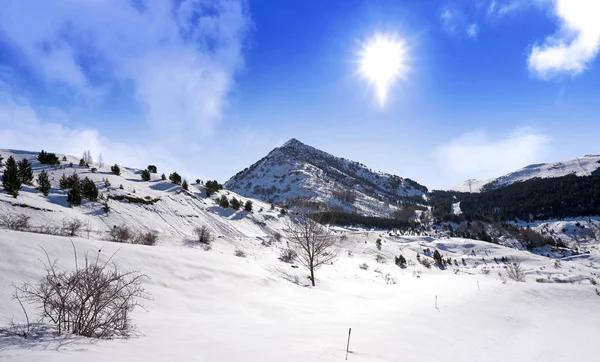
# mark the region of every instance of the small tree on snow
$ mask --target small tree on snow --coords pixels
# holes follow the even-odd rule
[[[287,236],[289,243],[289,248],[297,254],[299,263],[308,269],[311,275],[312,286],[315,286],[315,282],[314,273],[316,269],[325,264],[331,263],[337,256],[338,251],[337,244],[337,239],[330,229],[320,224],[318,217],[316,220],[306,216],[303,216],[294,221],[287,223]]]
[[[507,265],[506,272],[506,276],[511,279],[517,282],[525,282],[525,274],[523,269],[519,260],[513,257]]]
[[[42,170],[40,174],[39,174],[37,178],[38,188],[41,193],[45,196],[48,196],[51,186],[46,170]]]
[[[147,169],[145,170],[143,170],[141,174],[141,179],[144,181],[150,181],[151,179],[151,175],[149,170]]]
[[[248,200],[247,200],[244,205],[244,210],[247,212],[252,212],[253,206],[253,205],[252,201]]]
[[[6,192],[15,198],[17,198],[20,189],[22,184],[21,180],[19,177],[17,164],[13,156],[10,156],[6,162],[6,168],[3,174],[2,179],[3,188],[4,188]]]

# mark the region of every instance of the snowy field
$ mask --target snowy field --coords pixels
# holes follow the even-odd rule
[[[285,228],[290,217],[255,199],[253,212],[220,208],[215,199],[222,195],[249,200],[225,189],[208,199],[203,186],[191,185],[188,191],[159,178],[163,171],[167,175],[174,170],[158,170],[149,183],[141,181],[140,170],[121,167],[121,176],[111,174],[108,164],[93,174],[90,169],[77,167],[56,169],[38,164],[35,152],[0,150],[3,157],[29,158],[36,176],[43,168],[48,171],[53,188],[48,197],[26,185],[16,200],[0,191],[0,215],[27,215],[34,230],[50,225],[59,227],[64,220],[82,219],[87,230],[72,238],[81,259],[86,252],[103,260],[117,251],[114,259],[124,270],[136,270],[149,276],[143,283],[153,297],[132,316],[140,334],[128,340],[94,340],[68,335],[58,335],[50,329],[26,339],[0,332],[0,360],[18,361],[344,361],[349,328],[353,328],[348,361],[595,361],[595,340],[600,329],[600,297],[596,292],[600,261],[597,242],[598,219],[552,221],[531,225],[536,229],[563,235],[586,253],[558,260],[503,246],[469,239],[403,236],[377,231],[334,228],[341,245],[337,261],[316,271],[317,287],[310,287],[306,269],[278,260],[286,245]],[[19,304],[11,298],[11,283],[34,282],[43,277],[43,248],[67,271],[74,267],[70,238],[0,229],[0,329],[8,327],[11,318],[24,322]],[[65,190],[58,189],[59,176],[75,172],[94,181],[105,198],[111,195],[109,215],[103,212],[100,200],[68,208]],[[124,224],[138,230],[153,231],[159,235],[156,247],[105,242],[109,229]],[[501,258],[518,257],[526,273],[526,283],[504,282],[499,274],[505,272]],[[423,266],[417,258],[431,260],[424,249],[435,250],[457,262],[443,270]],[[193,243],[193,227],[206,225],[216,236],[210,252]],[[409,261],[405,270],[395,265],[393,258],[401,254]],[[123,197],[158,201],[148,204],[114,200]],[[247,253],[245,259],[234,255],[236,249]],[[68,156],[68,162],[78,163],[78,158]]]
[[[0,334],[0,359],[14,361],[154,361],[177,360],[216,361],[344,361],[348,327],[352,328],[349,361],[566,361],[593,360],[597,353],[594,341],[600,328],[600,299],[586,278],[598,270],[587,260],[562,261],[559,269],[553,260],[496,245],[471,240],[449,239],[437,242],[418,237],[384,237],[381,253],[374,244],[380,233],[356,232],[345,238],[339,258],[334,265],[325,266],[317,272],[317,288],[307,287],[306,271],[277,260],[283,241],[269,247],[261,245],[258,239],[216,240],[211,252],[170,239],[150,247],[76,238],[74,242],[81,257],[86,251],[93,255],[100,250],[102,259],[117,251],[115,259],[123,268],[138,270],[148,275],[145,285],[154,299],[145,303],[146,310],[135,311],[133,319],[141,335],[128,340],[99,341],[65,335],[58,336],[49,332],[28,340]],[[42,246],[53,257],[58,257],[63,268],[72,268],[72,248],[69,238],[1,230],[0,238],[0,321],[6,322],[12,315],[22,320],[19,305],[10,298],[9,284],[40,279],[43,272],[39,258],[43,258]],[[402,270],[393,264],[392,256],[402,252],[411,263],[425,246],[456,258],[465,258],[466,265],[454,270],[428,269],[417,263]],[[520,257],[528,275],[525,283],[508,282],[504,285],[496,274],[502,268],[491,259],[512,255]],[[573,283],[536,283],[535,278],[549,274],[571,278]],[[232,254],[235,248],[243,248],[249,256],[240,259]],[[382,276],[388,273],[396,279],[397,284],[386,284]],[[387,263],[375,262],[376,255],[386,257]],[[368,271],[358,268],[365,261],[369,266]],[[485,267],[492,269],[487,276],[480,271]]]

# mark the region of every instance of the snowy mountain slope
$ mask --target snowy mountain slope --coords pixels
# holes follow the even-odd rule
[[[0,154],[6,159],[12,155],[18,161],[26,158],[31,162],[35,177],[44,169],[48,174],[52,188],[47,198],[33,187],[24,185],[16,200],[0,188],[0,214],[25,215],[31,217],[30,223],[35,227],[52,226],[60,226],[64,220],[80,219],[97,237],[102,237],[115,226],[124,224],[139,230],[152,230],[159,234],[161,238],[178,238],[191,236],[195,227],[205,225],[215,232],[215,236],[228,235],[251,237],[268,237],[283,227],[279,219],[284,217],[276,211],[269,211],[270,205],[254,199],[254,213],[220,208],[215,199],[223,194],[246,201],[247,199],[228,191],[220,191],[208,199],[202,186],[190,184],[189,191],[183,190],[181,186],[160,179],[160,173],[170,174],[165,169],[151,175],[152,179],[147,183],[140,178],[141,170],[132,169],[121,166],[121,175],[114,175],[110,170],[110,164],[100,168],[97,164],[90,166],[98,168],[95,174],[88,168],[76,166],[80,159],[70,156],[57,168],[41,164],[37,160],[37,152],[6,150],[0,150]],[[102,197],[107,198],[110,211],[108,215],[103,212],[101,199],[95,202],[83,201],[82,206],[68,207],[66,191],[59,188],[59,180],[62,175],[71,175],[74,171],[82,179],[87,177],[94,181],[98,188]],[[131,201],[118,199],[122,197],[128,197]],[[67,166],[71,161],[74,167]],[[111,185],[106,186],[105,179]],[[0,169],[0,176],[4,170]]]
[[[388,217],[398,201],[408,197],[421,197],[427,193],[427,188],[409,179],[372,170],[360,163],[334,156],[304,144],[294,138],[282,146],[274,149],[264,158],[234,176],[224,184],[226,188],[242,195],[277,203],[284,203],[295,208],[310,207],[316,204],[325,205],[330,208],[356,212],[361,214]]]
[[[316,288],[307,287],[306,270],[293,268],[276,258],[285,240],[269,247],[263,246],[256,240],[225,237],[216,241],[211,252],[180,243],[164,243],[151,247],[72,238],[80,257],[87,252],[104,260],[117,251],[114,259],[122,268],[146,273],[145,287],[154,297],[132,315],[140,335],[129,340],[109,340],[99,341],[48,332],[25,339],[0,332],[0,358],[9,361],[155,361],[178,360],[219,361],[344,361],[348,327],[352,328],[349,361],[506,361],[569,361],[592,360],[597,353],[593,338],[600,327],[600,301],[588,279],[598,272],[597,266],[578,260],[563,260],[558,267],[554,260],[493,244],[472,240],[390,236],[383,232],[347,232],[337,261],[318,270]],[[68,238],[0,230],[0,328],[14,315],[17,322],[23,322],[20,306],[10,298],[9,284],[37,280],[44,274],[39,259],[44,257],[42,247],[66,269],[72,268],[72,246]],[[423,248],[437,249],[446,256],[465,261],[457,270],[428,269],[417,262],[417,251],[424,259]],[[497,275],[503,266],[492,260],[516,256],[522,261],[527,277],[526,283],[502,283]],[[401,253],[410,262],[406,270],[393,265],[393,257]],[[535,283],[539,279],[561,278],[572,283]],[[233,256],[234,248],[241,248],[248,253],[247,259]],[[384,274],[396,279],[396,284],[385,284]],[[388,260],[384,264],[374,261],[378,254]],[[382,238],[381,252],[376,249],[376,238]],[[369,264],[367,271],[358,267],[363,263]]]
[[[500,188],[516,182],[524,181],[535,178],[547,178],[560,177],[570,175],[583,176],[600,175],[600,155],[585,155],[585,156],[572,160],[561,162],[536,164],[530,165],[516,171],[494,179],[486,180],[468,180],[461,184],[450,189],[454,191],[467,192],[480,192]]]

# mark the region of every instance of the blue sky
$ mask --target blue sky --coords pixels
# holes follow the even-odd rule
[[[476,1],[306,0],[298,1],[178,0],[174,1],[114,0],[78,1],[4,0],[0,13],[0,148],[46,149],[78,155],[87,149],[111,162],[140,167],[153,162],[164,172],[180,171],[186,178],[214,178],[224,181],[292,137],[333,154],[359,161],[373,168],[411,178],[431,188],[448,188],[469,178],[491,178],[532,163],[570,159],[589,153],[600,153],[600,74],[597,57],[600,44],[600,24],[594,17],[600,10],[599,0],[486,0]],[[381,33],[405,44],[407,71],[389,88],[387,101],[381,106],[372,87],[358,71],[361,50]]]

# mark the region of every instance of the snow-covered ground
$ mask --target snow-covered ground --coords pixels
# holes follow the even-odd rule
[[[600,327],[600,296],[596,295],[600,258],[594,239],[586,239],[588,253],[558,260],[507,247],[469,239],[401,236],[381,231],[333,228],[340,239],[340,252],[337,261],[316,271],[317,287],[309,287],[308,272],[278,259],[286,245],[285,226],[289,218],[256,199],[253,213],[220,208],[214,199],[223,193],[240,198],[227,190],[207,199],[203,187],[191,185],[189,192],[158,178],[162,170],[149,182],[141,181],[140,170],[121,168],[121,176],[111,175],[108,165],[94,173],[84,168],[52,169],[35,162],[36,153],[0,151],[6,159],[10,153],[33,162],[36,176],[43,166],[51,175],[53,189],[48,197],[26,186],[16,200],[0,191],[0,214],[27,214],[33,226],[60,225],[65,218],[77,218],[89,223],[91,232],[72,238],[0,229],[0,329],[7,326],[11,316],[21,323],[23,319],[19,304],[11,299],[11,283],[34,282],[43,275],[43,247],[65,270],[73,267],[71,238],[81,258],[85,252],[104,260],[117,251],[114,260],[123,268],[148,274],[144,284],[154,298],[132,316],[140,335],[128,340],[101,341],[47,332],[25,340],[0,331],[0,359],[14,361],[155,361],[176,360],[221,361],[343,361],[349,328],[353,328],[348,361],[565,361],[592,360],[596,354],[594,340]],[[66,192],[57,189],[59,176],[75,171],[94,180],[106,197],[123,195],[158,201],[150,205],[110,200],[111,213],[105,215],[99,202],[84,202],[83,206],[71,208],[66,205]],[[159,237],[156,247],[105,242],[108,229],[123,224],[142,230],[155,230]],[[581,242],[581,230],[593,230],[585,221],[567,220],[531,225],[538,229],[573,235],[571,242]],[[502,282],[502,257],[517,257],[527,273],[526,283]],[[458,263],[443,270],[422,266],[416,258],[428,259],[424,249],[436,250]],[[209,252],[191,242],[194,226],[207,225],[217,236]],[[396,267],[393,259],[401,253],[408,261],[407,269]],[[238,248],[248,254],[244,259],[233,255]],[[112,186],[106,188],[102,179],[108,179]],[[284,235],[282,241],[276,241],[277,232]],[[381,238],[381,251],[377,247],[376,240]],[[366,271],[358,266],[367,263]],[[76,165],[79,159],[69,158]]]
[[[277,260],[286,240],[265,247],[257,238],[224,237],[216,240],[210,252],[173,238],[161,240],[157,246],[150,247],[76,238],[72,239],[81,257],[86,252],[106,258],[116,251],[115,259],[123,268],[140,271],[148,275],[145,285],[154,298],[133,314],[140,335],[129,340],[100,341],[71,336],[57,336],[50,333],[28,339],[0,334],[0,358],[13,361],[154,361],[177,360],[217,361],[337,361],[344,360],[348,329],[352,328],[349,361],[566,361],[593,360],[597,353],[594,340],[600,327],[600,300],[588,278],[596,277],[598,260],[565,260],[561,262],[502,246],[472,240],[390,236],[379,232],[345,232],[338,261],[317,271],[317,287],[308,287],[307,271]],[[73,267],[72,248],[69,238],[0,230],[0,321],[5,322],[12,316],[22,320],[19,304],[10,299],[10,283],[39,280],[43,272],[39,258],[44,258],[42,247],[65,268]],[[520,258],[527,273],[527,283],[503,282],[497,274],[503,266],[493,260],[503,256]],[[445,270],[428,269],[416,262],[417,251],[423,259],[423,248],[438,249],[444,255],[460,261],[459,266]],[[409,266],[404,270],[393,264],[393,257],[400,254],[408,258]],[[569,280],[573,283],[536,283],[535,278]],[[240,248],[248,254],[246,258],[235,257],[233,250]],[[398,283],[386,284],[383,276],[389,273]],[[375,261],[378,254],[385,259],[385,264]],[[382,240],[381,252],[375,245],[378,238]],[[361,263],[368,263],[368,271],[358,267]]]

